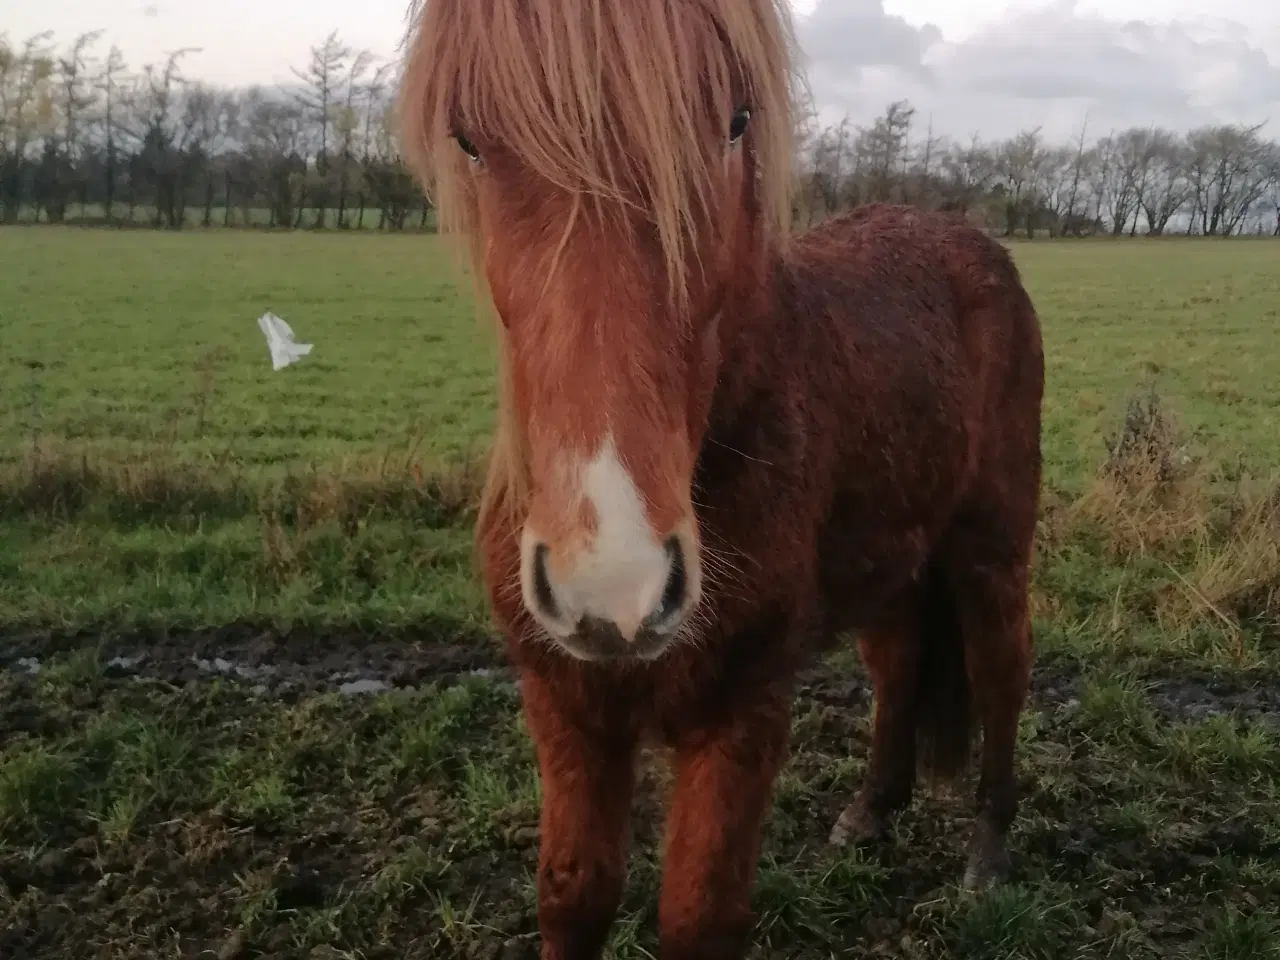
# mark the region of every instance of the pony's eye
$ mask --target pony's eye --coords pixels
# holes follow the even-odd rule
[[[480,154],[476,146],[463,135],[455,132],[454,137],[462,151],[474,162],[479,162],[480,158]]]
[[[751,116],[751,112],[750,108],[746,106],[742,106],[735,111],[731,120],[729,131],[729,142],[731,145],[737,143],[745,133]]]

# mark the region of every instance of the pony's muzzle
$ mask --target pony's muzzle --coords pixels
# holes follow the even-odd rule
[[[550,552],[545,544],[535,542],[527,555],[523,580],[526,606],[543,627],[570,655],[587,660],[650,659],[659,655],[683,625],[697,600],[696,574],[691,576],[689,554],[681,536],[672,534],[654,555],[641,554],[615,569],[605,568],[597,558],[588,558],[574,574],[559,582],[553,579],[548,564]]]

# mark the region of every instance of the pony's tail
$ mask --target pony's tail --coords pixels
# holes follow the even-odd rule
[[[971,692],[967,672],[961,626],[953,595],[938,570],[929,572],[924,594],[917,704],[917,774],[930,783],[958,778],[967,771],[975,737]]]

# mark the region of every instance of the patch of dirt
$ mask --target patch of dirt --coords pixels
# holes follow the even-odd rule
[[[179,685],[219,676],[242,680],[260,694],[288,698],[334,689],[354,694],[397,688],[415,688],[433,680],[480,671],[505,670],[505,655],[499,640],[458,622],[444,620],[399,630],[347,628],[281,630],[273,626],[245,624],[189,631],[154,630],[115,634],[86,630],[68,634],[32,633],[0,635],[0,669],[35,675],[49,655],[87,648],[96,648],[109,676],[139,675]]]
[[[1170,671],[1147,676],[1147,695],[1156,711],[1162,718],[1194,721],[1217,715],[1234,714],[1246,722],[1259,721],[1280,725],[1280,684],[1275,677],[1263,675],[1249,677],[1186,673],[1174,674]]]
[[[1220,674],[1200,669],[1163,667],[1137,677],[1152,708],[1159,718],[1168,722],[1194,722],[1213,716],[1231,715],[1246,723],[1259,722],[1280,726],[1280,677],[1265,672]],[[1050,710],[1078,702],[1087,680],[1078,664],[1069,660],[1040,660],[1035,666],[1031,679],[1030,706],[1034,709]],[[870,684],[860,667],[843,677],[824,667],[807,670],[800,677],[800,695],[824,703],[864,711],[870,708],[872,693]]]
[[[506,679],[510,673],[501,639],[461,623],[443,620],[392,630],[354,627],[282,629],[268,625],[240,624],[188,631],[159,629],[120,634],[84,630],[73,633],[0,633],[0,669],[35,676],[48,655],[96,647],[110,677],[138,675],[180,685],[219,676],[246,682],[256,694],[287,698],[335,689],[348,694],[372,693],[395,688],[411,688],[465,674],[481,674]],[[1265,673],[1224,675],[1204,670],[1164,667],[1139,677],[1155,714],[1166,721],[1199,721],[1213,716],[1232,715],[1243,722],[1280,725],[1280,678]],[[860,666],[842,676],[823,664],[800,674],[799,695],[864,711],[871,706],[871,686]],[[1075,661],[1038,660],[1032,675],[1031,706],[1052,709],[1079,701],[1085,678]]]
[[[1245,723],[1259,722],[1280,727],[1280,678],[1264,672],[1240,673],[1216,673],[1202,669],[1164,666],[1135,676],[1149,704],[1158,718],[1167,722],[1196,722],[1215,716],[1232,716]],[[1070,663],[1056,664],[1051,662],[1037,666],[1032,678],[1031,705],[1043,708],[1054,708],[1078,702],[1086,681],[1079,668]]]

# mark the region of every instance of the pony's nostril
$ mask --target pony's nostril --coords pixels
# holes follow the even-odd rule
[[[553,619],[559,617],[559,611],[546,569],[547,556],[549,551],[546,545],[541,543],[535,546],[532,561],[533,591],[535,600],[541,608],[544,615]]]
[[[679,539],[673,536],[666,543],[665,547],[669,560],[668,578],[658,607],[650,617],[650,623],[660,624],[680,610],[687,598],[688,584],[687,572],[682,548]]]

